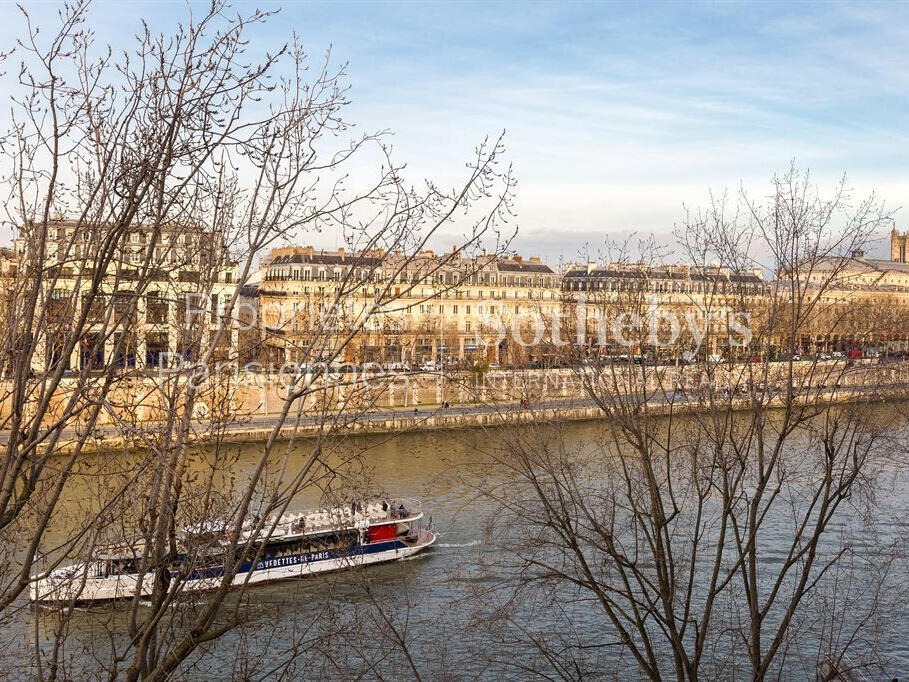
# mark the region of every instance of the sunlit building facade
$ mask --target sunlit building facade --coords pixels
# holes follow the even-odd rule
[[[217,316],[222,306],[233,296],[236,288],[236,265],[219,235],[213,232],[174,225],[159,228],[153,246],[151,227],[130,226],[126,235],[118,238],[120,245],[97,286],[98,295],[89,300],[88,293],[94,285],[95,271],[101,264],[99,246],[113,228],[103,225],[87,225],[63,218],[50,223],[46,245],[22,235],[15,240],[10,258],[15,262],[9,285],[15,286],[15,278],[39,276],[42,281],[40,306],[48,311],[48,323],[39,342],[44,351],[36,354],[37,370],[62,364],[67,369],[100,368],[113,364],[124,368],[163,367],[198,356],[198,348],[193,347],[191,329],[202,324],[204,333],[212,334],[219,324]],[[68,327],[88,307],[88,330],[66,358],[60,348]],[[215,357],[227,359],[238,342],[236,325],[229,324],[215,350]]]
[[[549,314],[560,306],[559,275],[538,258],[471,256],[424,251],[409,259],[398,253],[326,251],[307,246],[275,249],[266,260],[258,296],[262,328],[273,358],[289,362],[318,361],[320,353],[313,350],[314,329],[327,329],[339,337],[357,326],[356,341],[346,346],[344,362],[392,364],[495,364],[518,351],[509,341],[512,329],[530,327],[533,316]]]

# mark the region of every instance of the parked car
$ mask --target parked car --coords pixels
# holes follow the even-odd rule
[[[410,372],[410,365],[407,363],[395,362],[387,365],[386,369],[390,371],[399,371]]]

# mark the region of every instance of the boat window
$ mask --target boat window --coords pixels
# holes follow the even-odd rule
[[[346,550],[357,541],[358,531],[351,529],[337,533],[325,534],[316,537],[304,538],[298,538],[291,541],[272,544],[266,549],[265,556],[272,557],[280,557],[342,549]]]
[[[118,562],[118,572],[126,574],[132,574],[137,573],[137,567],[136,560],[132,558],[128,558]]]
[[[265,557],[284,557],[304,553],[307,551],[309,545],[308,541],[298,539],[291,542],[283,542],[272,545],[266,549]]]

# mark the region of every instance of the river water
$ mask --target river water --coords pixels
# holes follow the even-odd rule
[[[495,620],[493,610],[501,606],[494,592],[501,580],[513,580],[516,576],[495,573],[487,521],[498,513],[493,503],[477,493],[477,488],[508,484],[509,472],[476,466],[484,453],[497,446],[497,430],[403,433],[394,438],[365,436],[341,446],[345,451],[364,451],[366,468],[360,475],[391,496],[420,497],[438,535],[435,546],[411,560],[258,588],[249,593],[241,610],[249,621],[244,627],[205,647],[180,672],[180,679],[273,679],[278,668],[289,664],[287,679],[353,679],[357,670],[366,679],[408,679],[414,676],[412,664],[424,679],[526,679],[526,667],[535,667],[533,648],[515,639],[515,629]],[[103,661],[111,642],[122,636],[124,608],[104,606],[76,614],[65,656],[72,676],[91,678],[101,676],[103,664],[92,662],[95,654]],[[577,629],[577,642],[615,638],[596,605],[574,602],[570,604],[544,603],[527,612],[529,635],[558,638],[570,627]],[[909,670],[909,628],[903,612],[885,609],[880,640],[887,677],[895,677]],[[880,520],[889,536],[903,536],[909,503],[909,487],[898,473],[888,500],[889,516]],[[604,677],[639,679],[633,660],[608,648],[596,655],[596,668]],[[562,425],[558,438],[581,453],[597,442],[601,427],[595,422]],[[36,627],[43,647],[49,642],[47,616],[23,613],[22,629],[6,642],[18,640],[19,655],[26,655]],[[236,480],[241,482],[255,461],[259,445],[236,446],[237,460],[229,467]],[[315,492],[294,505],[303,508],[319,502]],[[292,456],[299,462],[310,450],[304,441]],[[407,656],[394,640],[399,635],[408,643]]]

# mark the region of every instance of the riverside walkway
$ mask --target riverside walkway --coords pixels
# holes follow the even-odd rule
[[[570,398],[533,401],[451,405],[426,405],[415,408],[385,408],[372,410],[288,416],[278,434],[279,440],[315,438],[324,435],[360,434],[385,434],[415,431],[491,428],[528,423],[597,420],[608,416],[592,399]],[[690,414],[716,409],[748,410],[755,407],[751,393],[722,394],[711,396],[687,394],[682,390],[639,396],[637,407],[623,395],[625,409],[636,407],[655,416],[670,414]],[[812,402],[823,403],[876,402],[909,398],[909,383],[810,388],[793,392],[796,403]],[[209,421],[194,420],[192,442],[201,444],[218,439],[222,442],[239,443],[262,442],[269,438],[280,420],[279,415],[258,415],[213,429]],[[141,448],[141,435],[154,437],[155,422],[143,423],[141,432],[131,434],[129,425],[106,425],[95,428],[83,449],[88,453],[121,448],[128,439]],[[782,407],[785,397],[778,388],[762,392],[762,405],[771,409]],[[58,448],[61,454],[71,451],[79,435],[73,430],[63,430]],[[0,431],[0,444],[7,440]]]

